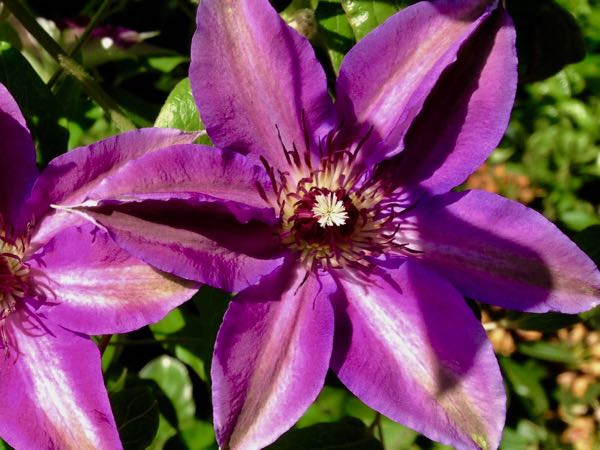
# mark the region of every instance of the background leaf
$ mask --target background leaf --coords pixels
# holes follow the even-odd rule
[[[126,450],[139,450],[144,449],[151,443],[155,436],[158,429],[159,421],[159,415],[158,404],[153,394],[152,390],[145,386],[141,386],[123,390],[110,395],[110,399],[119,432],[123,445]]]

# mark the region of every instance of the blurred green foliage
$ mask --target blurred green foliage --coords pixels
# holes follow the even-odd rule
[[[507,2],[518,24],[521,81],[512,118],[506,136],[486,165],[500,170],[477,173],[491,190],[528,203],[562,227],[598,264],[600,257],[600,0],[513,0]],[[210,396],[210,365],[213,344],[230,295],[205,287],[191,300],[154,325],[127,335],[113,337],[103,358],[103,368],[120,432],[126,449],[217,449],[212,428]],[[580,315],[511,313],[482,307],[486,327],[499,354],[509,396],[509,409],[502,448],[506,450],[537,449],[599,450],[600,393],[598,339],[599,310]],[[184,0],[118,0],[100,22],[160,33],[142,47],[91,55],[84,54],[86,48],[102,51],[97,45],[85,47],[74,57],[83,62],[96,61],[88,69],[138,126],[174,127],[192,131],[203,130],[186,76],[196,3]],[[97,105],[85,97],[74,81],[63,77],[50,87],[45,82],[52,74],[52,66],[44,66],[49,73],[36,73],[23,57],[27,44],[3,17],[0,26],[0,62],[0,80],[11,89],[21,105],[37,141],[41,167],[57,154],[118,132]],[[321,394],[294,429],[282,437],[271,449],[441,449],[445,448],[374,412],[352,396],[331,373]],[[311,40],[332,85],[344,56],[354,44],[393,13],[415,1],[391,0],[297,0],[275,2],[284,19]],[[29,6],[41,16],[54,20],[93,14],[100,1],[58,5],[32,0]],[[35,47],[27,51],[43,59]],[[205,136],[198,141],[209,144]]]

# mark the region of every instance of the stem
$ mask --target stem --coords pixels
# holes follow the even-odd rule
[[[107,95],[96,81],[86,72],[84,68],[71,58],[41,26],[23,4],[20,0],[2,0],[3,4],[13,15],[27,30],[46,51],[50,56],[56,60],[64,71],[75,78],[79,82],[86,94],[101,106],[115,125],[122,131],[135,128],[135,126],[125,115],[117,104]]]
[[[93,16],[81,35],[80,35],[75,44],[67,53],[69,57],[71,57],[76,54],[81,48],[89,36],[100,20],[101,20],[112,1],[113,0],[104,0],[99,8]],[[52,76],[48,83],[48,84],[51,89],[64,73],[63,67],[60,67]]]
[[[382,426],[381,418],[381,414],[378,412],[376,412],[375,415],[373,422],[369,425],[368,430],[368,431],[371,435],[375,436],[375,430],[377,430],[379,436],[378,436],[381,443],[381,447],[385,449],[383,429]]]
[[[162,339],[120,339],[115,342],[111,342],[107,345],[114,346],[136,346],[153,345],[165,343],[181,344],[190,343],[196,343],[202,340],[199,338],[166,338]]]
[[[108,346],[113,335],[111,334],[106,334],[108,335],[103,335],[98,344],[98,347],[100,351],[101,355],[103,355],[107,347]]]

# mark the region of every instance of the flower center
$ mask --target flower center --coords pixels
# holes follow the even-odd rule
[[[29,267],[24,263],[22,259],[25,249],[24,240],[18,240],[14,243],[8,240],[4,235],[0,234],[0,321],[4,320],[15,310],[20,299],[24,297],[28,290]]]
[[[344,267],[350,267],[367,270],[374,267],[373,259],[381,256],[388,250],[404,247],[396,242],[398,227],[395,220],[399,206],[379,180],[372,178],[372,171],[356,161],[357,149],[336,149],[331,136],[324,141],[317,167],[308,151],[302,156],[295,147],[290,151],[283,149],[289,166],[286,171],[277,171],[262,159],[274,189],[274,198],[262,192],[263,198],[280,211],[280,233],[283,244],[296,251],[307,268],[314,270],[326,270]]]

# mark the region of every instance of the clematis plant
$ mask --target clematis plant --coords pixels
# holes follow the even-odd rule
[[[494,449],[500,444],[506,401],[499,366],[483,329],[462,296],[521,311],[577,313],[599,304],[600,274],[592,261],[552,224],[536,212],[494,194],[478,191],[451,192],[486,159],[501,139],[509,119],[517,82],[514,26],[503,7],[496,2],[477,0],[444,0],[418,3],[402,10],[364,38],[345,56],[335,88],[335,104],[328,94],[325,76],[308,42],[282,21],[266,0],[202,0],[192,47],[191,84],[206,129],[217,148],[183,145],[150,153],[107,179],[111,191],[99,189],[75,209],[106,229],[122,248],[159,269],[237,293],[230,304],[217,337],[211,371],[216,438],[223,449],[251,449],[265,447],[294,424],[318,395],[329,368],[363,402],[394,420],[414,428],[430,438],[460,448]],[[132,196],[145,201],[127,202]]]
[[[66,206],[81,199],[104,183],[102,179],[141,155],[163,147],[193,140],[194,136],[171,130],[140,130],[124,134],[72,151],[53,160],[40,176],[37,171],[33,143],[24,119],[16,103],[4,86],[0,85],[0,274],[0,376],[0,436],[14,448],[54,448],[117,449],[121,446],[102,376],[99,349],[87,335],[127,332],[161,319],[167,312],[192,296],[196,289],[193,283],[179,280],[158,271],[118,247],[105,232],[69,210]]]

